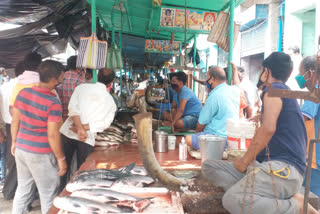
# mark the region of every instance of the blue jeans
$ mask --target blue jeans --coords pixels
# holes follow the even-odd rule
[[[2,144],[0,144],[0,180],[3,180],[5,176],[5,163],[6,147],[6,142],[2,142]]]

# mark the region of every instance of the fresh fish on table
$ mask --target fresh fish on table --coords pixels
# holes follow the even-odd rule
[[[83,214],[95,214],[116,213],[122,213],[123,211],[122,209],[115,207],[111,205],[82,198],[78,197],[67,196],[65,197],[59,197],[55,198],[53,202],[54,206],[62,210],[64,210],[70,212],[78,213]]]
[[[110,202],[127,201],[135,201],[133,202],[144,200],[130,195],[128,194],[123,193],[107,189],[99,189],[93,188],[95,189],[83,189],[75,191],[70,195],[72,196],[79,197],[104,203]]]
[[[115,181],[119,179],[119,178],[131,176],[131,173],[127,172],[112,171],[108,171],[104,169],[98,169],[92,172],[88,173],[77,174],[74,178],[73,181],[81,180],[98,179],[103,179],[111,181]]]
[[[123,141],[123,137],[122,136],[120,137],[121,136],[109,135],[105,136],[97,135],[95,138],[95,140],[100,141],[117,141],[121,142]]]
[[[129,126],[118,123],[114,123],[116,122],[112,123],[113,125],[119,128],[124,131],[126,131],[130,130],[130,127]]]
[[[154,181],[151,177],[139,175],[133,175],[131,176],[120,178],[114,182],[115,183],[111,186],[117,188],[124,186],[141,187],[143,187],[150,184],[154,182]]]
[[[107,174],[122,173],[126,174],[130,173],[130,171],[134,169],[135,165],[135,162],[132,163],[126,166],[116,169],[94,169],[82,171],[78,173],[77,173],[75,177],[79,176],[79,175],[95,173],[99,173],[103,174],[103,173]]]
[[[102,188],[106,189],[111,187],[113,185],[114,181],[112,181],[105,179],[94,177],[89,178],[91,179],[87,179],[83,177],[75,180],[72,182],[67,184],[66,189],[69,192],[73,192],[77,190],[91,188]]]

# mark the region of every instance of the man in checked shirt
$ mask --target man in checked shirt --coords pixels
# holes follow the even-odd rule
[[[68,107],[71,96],[73,92],[76,87],[77,86],[83,83],[86,83],[85,74],[86,73],[80,70],[82,69],[76,67],[77,56],[75,55],[70,57],[69,57],[67,61],[67,70],[64,75],[64,78],[62,84],[58,85],[56,88],[58,94],[62,104],[63,112],[63,121],[67,120],[68,114]]]

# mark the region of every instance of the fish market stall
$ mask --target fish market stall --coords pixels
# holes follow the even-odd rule
[[[148,177],[139,153],[138,142],[135,129],[134,124],[124,125],[117,123],[113,123],[109,128],[102,133],[99,133],[96,138],[96,146],[94,151],[88,158],[68,184],[65,190],[59,196],[54,204],[61,207],[67,206],[74,206],[74,204],[85,204],[88,206],[100,207],[96,204],[89,205],[96,195],[99,201],[104,203],[102,208],[116,212],[128,211],[122,208],[130,208],[129,211],[148,213],[153,213],[161,211],[163,213],[183,213],[181,197],[179,192],[171,191],[149,177]],[[180,161],[178,148],[167,152],[155,153],[157,159],[162,168],[169,171],[178,176],[186,176],[185,171],[189,175],[195,176],[200,173],[201,161],[188,155],[187,161]],[[54,206],[50,209],[49,213],[58,213],[59,209]],[[127,199],[118,201],[114,197],[123,197]],[[149,200],[144,200],[138,201],[138,198],[152,198]],[[86,209],[80,205],[79,209]],[[134,179],[143,179],[138,181]],[[126,187],[129,182],[129,188]],[[65,197],[71,195],[71,198]]]

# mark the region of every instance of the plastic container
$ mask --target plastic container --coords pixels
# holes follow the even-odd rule
[[[200,148],[201,157],[201,161],[203,162],[208,159],[209,160],[221,160],[223,155],[224,150],[226,143],[226,139],[215,135],[200,135],[199,137],[198,135],[198,140]]]
[[[180,144],[179,145],[179,160],[183,161],[187,160],[187,144],[186,146],[185,141],[184,137],[183,137]]]
[[[168,150],[175,150],[176,146],[176,136],[168,136]]]
[[[154,138],[155,136],[155,143],[154,148],[155,146],[155,152],[167,152],[168,150],[168,134],[166,132],[162,131],[155,131]]]
[[[233,150],[244,150],[248,148],[252,140],[255,133],[255,123],[244,120],[235,120],[229,119],[228,121],[227,119],[226,133],[227,135],[228,149]]]

